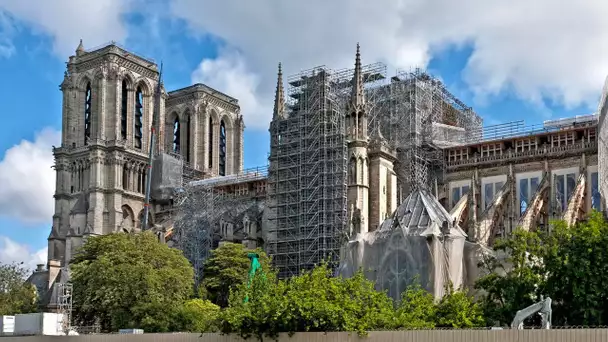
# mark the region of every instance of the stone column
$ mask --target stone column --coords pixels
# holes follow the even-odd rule
[[[98,139],[105,139],[105,124],[106,108],[105,104],[106,100],[107,74],[107,69],[104,67],[102,67],[102,72],[100,75],[101,77],[97,79],[98,88],[98,92],[96,116],[96,121],[95,134],[92,136]]]
[[[191,137],[190,150],[191,164],[195,169],[199,169],[199,152],[198,154],[199,146],[200,132],[199,127],[199,123],[198,106],[195,105],[191,114],[190,131]]]

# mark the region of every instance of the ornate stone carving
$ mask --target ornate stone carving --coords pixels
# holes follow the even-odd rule
[[[74,83],[73,78],[67,69],[64,73],[64,77],[63,81],[60,85],[60,89],[63,91],[74,88]]]

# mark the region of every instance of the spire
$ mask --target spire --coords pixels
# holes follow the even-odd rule
[[[85,50],[83,45],[83,41],[81,38],[78,46],[76,50],[76,56],[79,56],[85,53]]]
[[[284,92],[282,74],[282,67],[280,62],[278,65],[278,73],[276,89],[275,96],[275,101],[273,115],[273,119],[280,117],[283,117],[284,113],[285,105]]]
[[[351,101],[354,108],[360,108],[360,106],[363,106],[365,100],[364,99],[363,77],[361,68],[360,51],[360,46],[357,42],[355,67],[353,79],[353,84],[351,96]]]

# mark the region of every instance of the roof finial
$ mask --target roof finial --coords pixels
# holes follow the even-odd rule
[[[81,38],[78,46],[76,50],[76,55],[79,56],[85,53],[85,50],[83,45],[83,41]]]
[[[363,79],[361,63],[360,54],[360,46],[358,42],[357,44],[356,53],[355,68],[353,77],[353,81],[351,97],[352,105],[356,107],[360,106],[364,104]]]
[[[283,84],[282,71],[282,65],[279,61],[278,68],[277,82],[275,96],[275,101],[273,113],[273,119],[282,118],[284,114],[285,104]]]

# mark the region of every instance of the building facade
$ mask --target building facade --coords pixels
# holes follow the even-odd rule
[[[81,41],[74,55],[69,58],[60,88],[63,94],[61,146],[54,148],[56,176],[55,209],[51,231],[48,240],[48,268],[45,282],[50,288],[86,237],[117,232],[129,232],[141,229],[148,167],[151,129],[154,115],[158,134],[155,155],[169,153],[183,161],[183,171],[204,178],[241,172],[243,163],[242,135],[244,127],[238,100],[202,84],[197,84],[167,93],[161,86],[160,107],[155,111],[155,90],[159,82],[159,68],[153,61],[136,55],[113,43],[91,51],[86,51]],[[155,220],[154,208],[149,221],[151,227]]]
[[[572,224],[581,219],[592,210],[604,211],[600,193],[598,166],[598,114],[572,118],[546,121],[542,126],[526,128],[518,124],[518,128],[502,125],[498,133],[488,133],[480,140],[445,149],[447,170],[444,191],[440,196],[447,209],[454,211],[472,239],[490,246],[496,236],[505,236],[517,228],[532,229],[548,227],[551,219],[563,219]],[[490,127],[487,132],[494,131]]]

